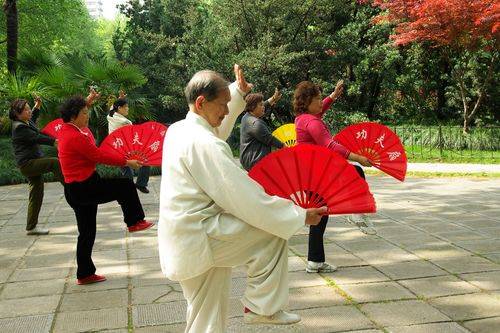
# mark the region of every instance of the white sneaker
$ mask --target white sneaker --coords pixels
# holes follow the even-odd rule
[[[298,315],[281,310],[270,316],[261,315],[251,312],[244,313],[244,322],[247,324],[265,324],[284,325],[288,325],[293,324],[299,322],[302,318]]]
[[[335,265],[331,265],[325,262],[320,263],[311,261],[308,261],[308,263],[306,267],[306,272],[309,273],[329,273],[333,272],[337,270],[337,268]]]
[[[32,229],[27,231],[26,234],[29,235],[47,235],[49,233],[49,229],[43,228],[36,226],[36,227]]]
[[[369,220],[367,216],[363,214],[353,214],[349,216],[348,215],[347,221],[352,224],[353,224],[359,228],[361,232],[362,232],[368,235],[376,235],[377,233],[376,229],[374,228],[373,223]]]

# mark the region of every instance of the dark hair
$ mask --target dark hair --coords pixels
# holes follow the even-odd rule
[[[18,120],[18,115],[22,113],[23,112],[26,105],[28,103],[27,100],[23,99],[15,99],[11,104],[9,114],[9,118],[14,121],[17,120]]]
[[[128,104],[128,100],[125,98],[118,98],[113,104],[111,110],[110,108],[109,114],[111,117],[113,116],[116,111],[117,113],[118,108]]]
[[[208,70],[203,70],[194,74],[184,90],[185,94],[188,104],[193,104],[199,96],[204,96],[208,102],[209,101],[216,99],[220,91],[227,88],[229,86],[229,82],[224,79],[221,74],[214,71]]]
[[[313,98],[321,94],[322,89],[317,85],[309,81],[301,81],[296,87],[293,98],[293,105],[294,113],[297,115],[305,113],[308,113],[308,106],[310,105]]]
[[[248,94],[245,99],[246,103],[247,103],[244,111],[246,112],[250,112],[254,111],[258,104],[263,101],[264,98],[262,94],[258,93],[251,93],[253,94]]]
[[[86,102],[85,98],[80,95],[76,95],[69,98],[60,106],[60,110],[61,116],[64,122],[69,122],[72,118],[77,117],[80,111],[87,105]]]

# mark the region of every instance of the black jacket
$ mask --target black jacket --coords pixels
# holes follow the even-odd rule
[[[250,170],[256,163],[271,152],[272,147],[279,148],[283,148],[283,143],[273,136],[263,119],[252,116],[250,113],[246,113],[241,120],[240,135],[240,161],[242,165],[246,170]]]
[[[43,154],[40,148],[39,144],[50,145],[54,144],[55,139],[49,136],[40,133],[35,123],[40,111],[39,109],[33,109],[32,119],[27,123],[20,121],[12,121],[12,144],[16,162],[19,167],[26,163],[29,160],[43,157]]]

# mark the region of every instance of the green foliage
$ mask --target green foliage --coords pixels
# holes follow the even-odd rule
[[[127,19],[125,26],[117,30],[113,38],[115,51],[119,59],[137,65],[143,70],[149,82],[143,86],[143,93],[152,98],[155,111],[163,119],[170,122],[180,119],[187,109],[181,90],[195,71],[208,68],[219,71],[232,80],[232,64],[236,62],[244,66],[248,80],[255,84],[255,90],[270,96],[276,86],[282,90],[283,98],[276,107],[274,126],[293,120],[291,101],[294,87],[302,80],[312,80],[322,86],[326,94],[332,91],[338,79],[343,79],[346,85],[344,96],[334,105],[335,114],[342,115],[342,120],[328,119],[332,126],[335,121],[346,124],[357,119],[367,119],[393,123],[435,124],[440,123],[460,124],[462,103],[454,77],[456,73],[455,64],[460,55],[452,51],[433,48],[423,43],[395,49],[389,37],[393,32],[393,25],[372,23],[381,10],[359,1],[325,0],[263,0],[248,2],[223,0],[201,1],[141,1],[133,0],[121,9]],[[469,57],[464,76],[467,86],[474,87],[468,93],[471,99],[477,96],[485,75],[485,65],[494,53],[482,51]],[[493,79],[489,82],[479,117],[481,124],[499,123],[498,95],[493,92],[498,83],[498,63],[494,69]]]
[[[27,51],[41,51],[46,54],[51,53],[58,55],[79,50],[84,50],[90,53],[100,53],[102,47],[96,33],[97,27],[96,21],[92,20],[82,0],[37,1],[27,0],[18,0],[17,3],[19,27],[19,40],[18,45],[20,53]],[[4,12],[0,10],[0,36],[6,36],[5,16]],[[0,44],[0,54],[6,54],[5,44]],[[6,62],[6,57],[0,57],[0,64],[3,68]]]
[[[107,133],[106,115],[110,105],[120,89],[124,89],[128,94],[130,101],[132,119],[154,119],[149,108],[149,100],[133,90],[145,84],[146,79],[139,68],[134,65],[121,64],[115,60],[78,53],[66,54],[60,57],[44,55],[42,51],[36,51],[42,60],[51,59],[51,61],[29,61],[37,57],[25,52],[16,77],[6,74],[0,85],[0,102],[3,106],[0,110],[0,115],[3,119],[3,125],[4,134],[9,127],[10,122],[6,120],[10,102],[17,98],[24,98],[31,101],[33,94],[41,96],[44,102],[41,117],[41,125],[58,117],[58,107],[67,97],[78,94],[87,95],[89,85],[95,85],[103,97],[96,102],[91,110],[90,126],[94,130],[97,140],[101,140]]]

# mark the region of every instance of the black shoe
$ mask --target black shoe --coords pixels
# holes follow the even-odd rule
[[[146,194],[150,192],[147,187],[143,186],[140,186],[136,185],[136,187],[140,192],[145,193],[146,193]]]

